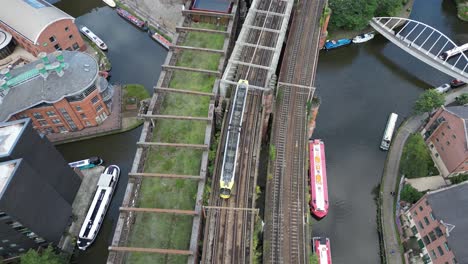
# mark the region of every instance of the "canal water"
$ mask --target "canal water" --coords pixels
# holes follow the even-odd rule
[[[100,0],[63,0],[56,3],[55,5],[76,18],[75,23],[79,26],[87,26],[107,44],[108,48],[107,54],[112,64],[110,83],[121,84],[134,83],[143,84],[150,93],[159,76],[161,67],[168,52],[149,37],[146,33],[139,30],[118,16],[114,10],[107,6]],[[128,173],[131,168],[136,149],[136,144],[141,132],[141,127],[125,133],[97,138],[89,140],[66,144],[57,146],[58,150],[63,154],[66,160],[72,161],[98,155],[105,160],[105,165],[116,164],[121,167],[121,175],[118,186],[100,232],[94,244],[84,252],[79,252],[78,257],[72,262],[86,264],[105,263],[108,255],[107,247],[110,245],[128,179]]]
[[[389,112],[399,113],[399,123],[410,114],[414,100],[425,89],[448,82],[450,78],[425,65],[399,49],[384,38],[378,36],[370,42],[320,54],[317,76],[317,93],[322,101],[314,137],[323,139],[326,145],[327,163],[330,200],[330,213],[326,218],[313,224],[313,235],[327,236],[331,239],[333,260],[337,264],[368,263],[379,263],[376,223],[376,209],[371,192],[381,178],[386,153],[378,149]],[[76,25],[85,25],[105,41],[109,48],[108,55],[112,64],[111,83],[141,83],[150,91],[156,82],[167,52],[143,33],[122,19],[100,0],[61,0],[55,6],[76,17]],[[136,148],[135,143],[140,135],[141,127],[126,133],[57,146],[68,161],[99,155],[109,164],[118,164],[122,170],[122,175],[115,195],[101,231],[94,245],[78,255],[77,263],[105,263],[108,254],[107,247],[110,243],[118,216],[118,208],[121,204]],[[439,29],[458,43],[467,43],[468,25],[456,19],[453,2],[446,0],[416,0],[411,18],[424,22]]]
[[[316,85],[318,94],[322,102],[317,119],[317,125],[313,137],[323,139],[326,146],[328,181],[330,205],[328,216],[322,220],[313,222],[313,236],[326,236],[330,238],[333,263],[342,264],[380,263],[378,238],[376,222],[376,207],[372,191],[380,182],[387,153],[379,150],[381,140],[388,116],[392,111],[399,115],[398,125],[411,114],[412,107],[419,94],[425,89],[447,83],[452,79],[412,57],[381,36],[377,37],[366,43],[355,45],[329,52],[321,52],[319,59]],[[459,44],[467,43],[468,23],[463,23],[456,18],[456,11],[453,1],[427,0],[416,0],[411,18],[428,24],[440,30]]]

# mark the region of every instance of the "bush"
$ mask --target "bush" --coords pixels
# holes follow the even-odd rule
[[[459,175],[449,178],[451,183],[454,184],[462,183],[463,182],[468,180],[468,174],[462,174],[460,175]]]
[[[461,105],[463,105],[468,104],[468,93],[464,93],[460,95],[461,96],[456,97],[456,102]]]
[[[400,195],[401,200],[408,202],[413,203],[417,202],[423,195],[423,194],[410,185],[408,184],[406,184],[403,188]]]
[[[39,254],[36,250],[31,249],[27,251],[27,253],[21,255],[20,262],[22,264],[65,264],[66,262],[63,257],[55,253],[52,247],[53,246],[49,246]]]
[[[406,142],[401,159],[400,171],[408,178],[426,177],[427,176],[434,175],[438,172],[431,170],[434,166],[434,164],[429,153],[429,151],[421,135],[417,133],[410,136]]]

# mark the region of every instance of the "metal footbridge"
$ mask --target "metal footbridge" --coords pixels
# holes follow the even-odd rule
[[[369,24],[377,31],[396,45],[408,53],[420,60],[446,74],[456,79],[468,82],[468,58],[463,52],[461,48],[448,37],[438,30],[426,24],[414,20],[396,17],[373,17]],[[459,55],[448,57],[443,56],[447,50],[456,51],[460,51]]]

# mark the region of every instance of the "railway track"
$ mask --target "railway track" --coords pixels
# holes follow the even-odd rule
[[[270,184],[269,189],[272,202],[269,211],[265,240],[270,241],[271,248],[265,252],[264,263],[308,263],[308,241],[306,217],[308,213],[308,208],[306,199],[307,181],[307,111],[306,107],[314,81],[318,53],[319,29],[319,20],[323,6],[323,1],[301,1],[296,9],[291,29],[279,79],[280,85],[278,86],[276,116],[273,139],[276,149],[276,158],[273,171],[273,179]],[[300,88],[303,86],[311,88]]]

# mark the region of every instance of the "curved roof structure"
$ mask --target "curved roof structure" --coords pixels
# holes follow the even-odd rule
[[[26,77],[16,84],[9,87],[7,95],[3,98],[3,102],[0,105],[0,121],[5,121],[15,114],[42,103],[54,103],[68,96],[78,95],[92,85],[96,80],[98,76],[98,65],[96,60],[88,54],[75,51],[62,51],[64,62],[69,66],[64,70],[64,75],[61,77],[54,72],[50,72],[46,80],[39,74],[37,74],[36,65],[41,64],[43,60],[37,60],[22,67],[11,70],[10,72],[13,78],[22,75]],[[51,64],[56,61],[55,57],[50,53],[48,57]]]
[[[7,32],[4,31],[0,29],[0,50],[9,44],[12,39],[12,35]]]
[[[5,1],[1,1],[0,16],[0,21],[4,23],[7,26],[13,29],[36,44],[40,35],[48,26],[57,21],[65,19],[69,19],[74,20],[74,18],[44,0],[9,0]]]
[[[468,83],[468,59],[467,55],[463,53],[463,49],[459,46],[447,36],[438,30],[428,25],[421,22],[409,19],[397,17],[373,17],[369,24],[377,31],[396,45],[408,53],[429,65],[448,75]],[[458,55],[448,58],[440,56],[450,50],[457,51]]]

